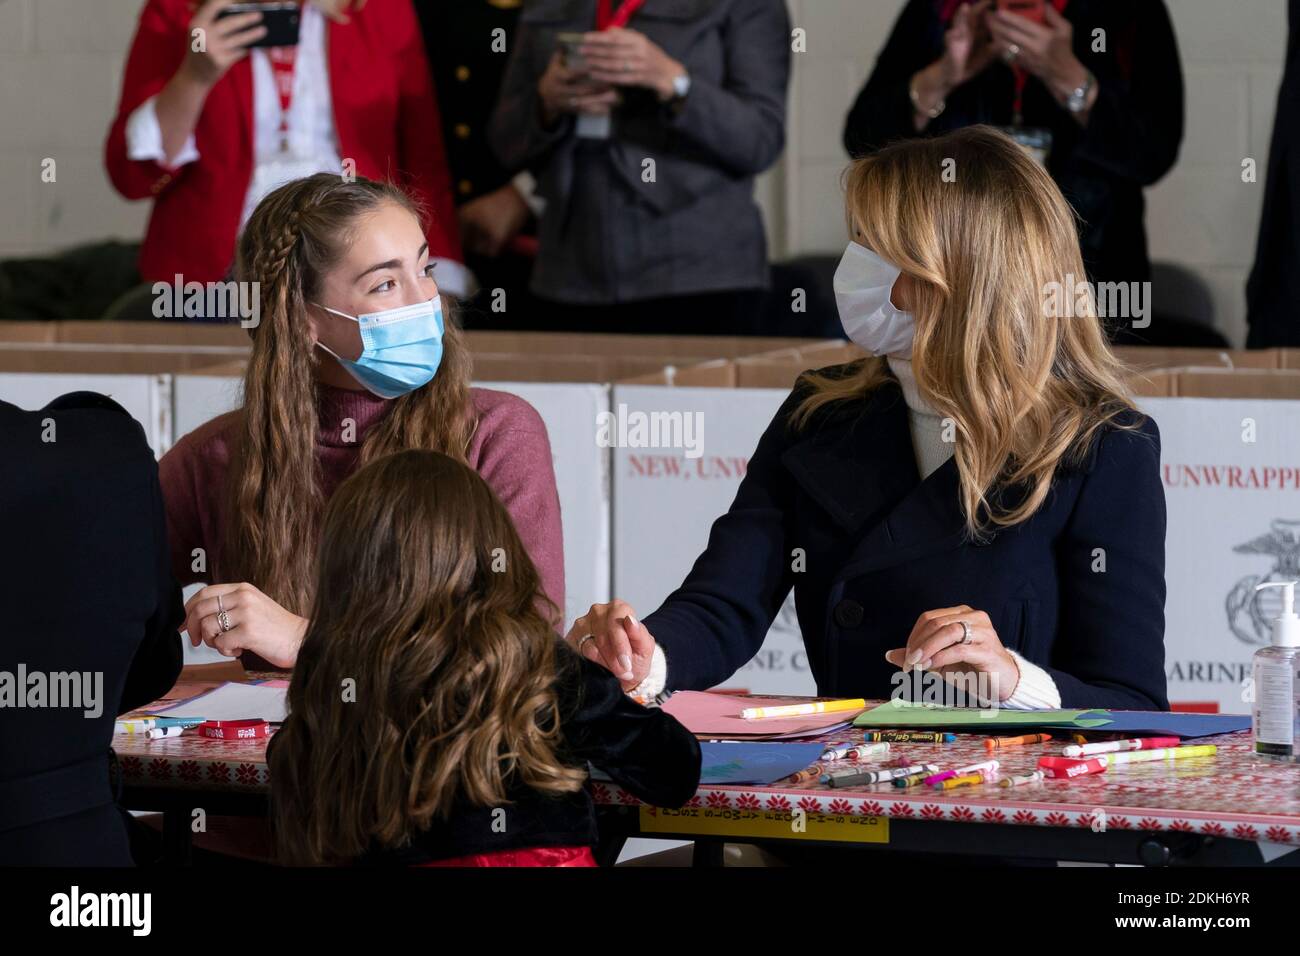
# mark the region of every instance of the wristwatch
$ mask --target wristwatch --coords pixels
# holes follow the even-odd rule
[[[680,101],[686,98],[691,88],[691,78],[688,72],[683,72],[672,79],[673,101]]]
[[[1090,70],[1085,70],[1086,75],[1082,85],[1074,89],[1065,100],[1065,108],[1070,112],[1076,114],[1083,112],[1087,106],[1089,96],[1096,83],[1095,77]]]

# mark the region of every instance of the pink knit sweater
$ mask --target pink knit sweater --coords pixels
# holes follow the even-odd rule
[[[546,595],[562,610],[564,606],[564,574],[561,518],[548,435],[543,421],[532,406],[513,394],[474,388],[470,392],[479,420],[467,454],[468,464],[482,476],[510,512],[522,542],[539,572]],[[232,583],[212,580],[223,566],[221,538],[224,526],[225,480],[229,457],[228,445],[238,413],[233,412],[218,417],[182,437],[160,462],[160,477],[165,500],[174,573],[180,583]],[[355,468],[365,434],[386,412],[390,403],[367,392],[320,386],[319,391],[320,429],[319,457],[326,499]],[[194,548],[204,548],[209,572],[203,575],[192,570]],[[349,418],[356,424],[351,442],[343,441],[343,422]]]

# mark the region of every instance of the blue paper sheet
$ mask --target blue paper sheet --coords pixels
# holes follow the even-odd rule
[[[1251,729],[1252,717],[1241,715],[1174,712],[1110,711],[1106,714],[1112,722],[1093,728],[1098,731],[1159,736],[1177,736],[1181,738],[1196,738]]]
[[[709,785],[738,784],[768,785],[817,763],[826,746],[821,743],[702,742],[701,746],[702,758],[700,783]]]

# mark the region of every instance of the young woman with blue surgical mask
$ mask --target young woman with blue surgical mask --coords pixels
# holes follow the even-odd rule
[[[758,444],[730,510],[713,524],[707,547],[680,588],[642,621],[625,601],[597,605],[575,622],[567,638],[584,656],[602,663],[638,695],[715,686],[753,658],[791,590],[818,694],[842,697],[907,697],[1013,708],[1168,708],[1163,660],[1165,511],[1157,426],[1134,407],[1091,301],[1076,300],[1075,278],[1085,275],[1072,211],[1047,173],[1007,136],[976,125],[942,137],[898,142],[852,164],[845,183],[851,240],[833,282],[845,333],[871,356],[803,375]]]
[[[553,602],[563,607],[562,537],[558,502],[547,432],[534,408],[514,395],[469,387],[469,358],[454,322],[444,311],[418,210],[403,191],[385,183],[320,174],[284,185],[261,201],[240,239],[234,279],[257,284],[261,313],[254,329],[241,407],[184,436],[164,457],[160,466],[175,573],[183,584],[205,583],[187,602],[185,628],[193,645],[201,641],[255,669],[293,667],[313,596],[315,549],[322,512],[334,489],[362,463],[409,448],[439,451],[478,470],[507,508]]]

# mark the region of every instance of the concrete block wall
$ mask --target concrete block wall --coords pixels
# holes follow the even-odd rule
[[[126,203],[111,190],[102,170],[102,143],[120,87],[121,70],[142,0],[0,0],[0,162],[1,256],[53,251],[91,238],[139,236],[148,213],[147,203]],[[1286,38],[1285,5],[1275,0],[1168,0],[1184,61],[1187,89],[1187,135],[1179,165],[1149,193],[1148,222],[1153,256],[1191,267],[1211,285],[1220,326],[1236,343],[1244,339],[1244,282],[1253,257],[1267,149]],[[788,0],[794,25],[806,30],[808,51],[795,56],[787,153],[779,167],[761,179],[758,190],[775,256],[839,251],[846,242],[839,179],[847,159],[839,142],[843,119],[902,5],[902,0]],[[1241,183],[1241,161],[1249,156],[1259,162],[1260,182]],[[48,157],[57,160],[57,183],[41,183],[41,162]]]

